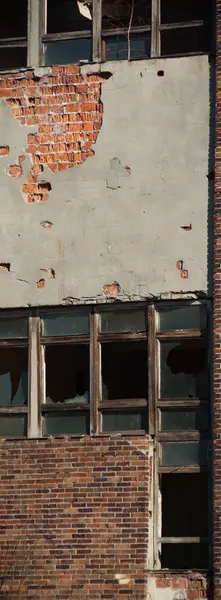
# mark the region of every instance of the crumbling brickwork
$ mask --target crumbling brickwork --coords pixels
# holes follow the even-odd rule
[[[50,75],[36,77],[33,71],[27,71],[0,76],[0,98],[4,99],[10,107],[12,115],[24,126],[29,126],[31,132],[27,134],[27,144],[24,152],[30,156],[32,167],[21,190],[26,203],[46,202],[52,185],[43,179],[43,172],[46,165],[52,173],[71,168],[84,162],[86,158],[94,154],[92,147],[97,138],[102,122],[103,106],[101,100],[101,89],[102,77],[95,75],[81,76],[80,67],[75,66],[59,67],[52,67]],[[20,177],[22,173],[21,157],[18,157],[18,165],[8,165],[7,174],[12,177]],[[8,154],[10,149],[6,146],[0,146],[0,157]]]

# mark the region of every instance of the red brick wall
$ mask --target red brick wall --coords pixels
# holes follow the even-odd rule
[[[213,390],[214,394],[213,403],[213,412],[214,466],[213,493],[214,497],[213,512],[213,559],[214,581],[214,599],[221,599],[221,492],[221,416],[221,0],[217,0],[216,21],[216,50],[217,54],[216,63],[216,102],[215,155],[215,186],[214,209],[214,270],[213,274],[214,280],[214,307],[213,340],[214,345],[213,356]]]
[[[29,596],[38,599],[69,598],[142,599],[147,597],[145,574],[147,563],[150,481],[150,461],[148,457],[149,437],[125,437],[116,436],[93,439],[89,437],[17,441],[3,441],[0,445],[0,521],[1,571],[6,577],[0,587],[0,598],[19,598],[18,589],[22,582],[22,598]]]

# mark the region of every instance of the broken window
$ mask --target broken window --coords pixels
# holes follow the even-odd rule
[[[44,365],[45,383],[42,393],[41,409],[43,422],[43,435],[76,434],[90,433],[90,392],[89,371],[90,367],[89,344],[89,313],[87,309],[73,313],[69,312],[45,313],[42,320],[42,357]]]
[[[141,0],[131,1],[133,0],[102,0],[102,57],[106,60],[135,59],[149,57],[151,48],[151,1]]]
[[[0,437],[23,437],[27,435],[28,392],[28,319],[21,317],[1,317],[0,320]]]
[[[0,70],[4,70],[16,68],[21,68],[27,66],[27,26],[28,4],[28,0],[18,0],[13,5],[13,19],[11,14],[12,8],[11,4],[3,1],[1,8],[0,31]]]
[[[89,8],[87,4],[78,0],[46,0],[46,11],[45,34],[43,38],[44,44],[44,61],[46,65],[66,64],[70,63],[87,62],[92,61],[92,4]]]
[[[209,566],[208,496],[209,434],[208,363],[206,311],[204,305],[180,306],[174,304],[168,307],[159,305],[158,310],[157,352],[160,366],[159,378],[156,385],[157,391],[157,429],[156,433],[157,445],[156,470],[158,474],[159,487],[156,492],[157,516],[155,565],[168,569],[203,569]]]

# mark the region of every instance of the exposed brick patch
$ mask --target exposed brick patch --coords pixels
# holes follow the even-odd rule
[[[49,221],[41,221],[40,224],[42,227],[47,228],[51,228],[53,227],[53,223]]]
[[[92,144],[96,141],[102,122],[103,106],[101,100],[101,89],[102,77],[97,75],[88,75],[83,77],[80,72],[80,67],[67,67],[52,68],[52,75],[36,78],[33,72],[29,71],[0,77],[0,95],[10,107],[12,114],[21,125],[36,126],[37,133],[30,133],[27,137],[26,153],[30,155],[33,166],[40,167],[41,173],[46,165],[52,173],[71,168],[76,165],[83,163],[89,156],[93,156]],[[49,194],[43,193],[39,189],[36,181],[26,181],[22,189],[26,202],[30,203],[47,200]],[[9,153],[9,147],[0,147],[0,156]],[[30,178],[38,175],[30,173]]]
[[[151,580],[154,580],[154,587],[157,589],[171,590],[171,600],[191,600],[210,599],[212,598],[211,581],[207,574],[192,573],[186,574],[181,573],[176,575],[171,573],[159,573],[155,576],[153,572],[148,574]],[[156,593],[156,599],[157,597],[157,591]]]
[[[41,289],[45,287],[45,282],[44,278],[41,278],[36,284],[37,289]]]
[[[13,164],[15,165],[9,165],[7,168],[7,174],[11,177],[16,177],[16,178],[21,176],[22,174],[22,169],[20,165],[19,165]]]
[[[9,154],[9,146],[0,146],[0,157],[3,156],[5,156]]]
[[[4,570],[4,563],[11,554],[13,540],[21,537],[21,561],[17,561],[14,580],[15,595],[9,597],[17,600],[16,591],[25,556],[28,567],[22,597],[26,599],[28,595],[37,599],[76,600],[82,599],[146,600],[147,596],[145,575],[148,541],[150,477],[148,451],[149,437],[145,436],[141,440],[135,436],[128,442],[126,436],[105,436],[101,438],[90,438],[85,436],[81,439],[74,438],[10,441],[3,441],[0,447],[1,473],[0,477],[1,491],[0,503],[1,523],[0,537],[1,551],[1,569]],[[10,576],[5,584],[11,586]],[[140,450],[135,449],[139,441]]]
[[[103,290],[104,295],[110,297],[117,297],[120,292],[120,285],[116,282],[114,282],[111,284],[104,285]]]
[[[11,265],[9,264],[11,263],[0,263],[0,270],[8,272],[10,272]]]

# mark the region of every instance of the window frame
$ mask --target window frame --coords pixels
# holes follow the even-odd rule
[[[47,0],[28,0],[28,21],[27,44],[28,48],[27,55],[27,67],[31,67],[46,66],[44,60],[44,43],[51,42],[74,39],[78,39],[84,37],[91,37],[89,30],[81,31],[47,34],[46,29],[46,4]],[[177,23],[161,24],[160,13],[161,15],[161,0],[151,0],[151,26],[130,27],[130,34],[135,33],[150,31],[151,37],[151,45],[150,58],[164,57],[161,54],[161,32],[168,30],[184,29],[192,27],[203,27],[204,20],[185,21]],[[93,0],[92,13],[92,63],[100,63],[106,60],[103,56],[102,43],[102,37],[119,34],[128,34],[128,28],[122,28],[106,30],[102,31],[102,0]],[[191,55],[208,54],[212,49],[212,40],[208,52],[196,52],[182,53],[181,56]],[[0,48],[3,42],[8,43],[7,39],[0,41]],[[73,64],[86,64],[82,61]],[[180,56],[175,53],[171,56]],[[24,45],[24,41],[20,43]]]

